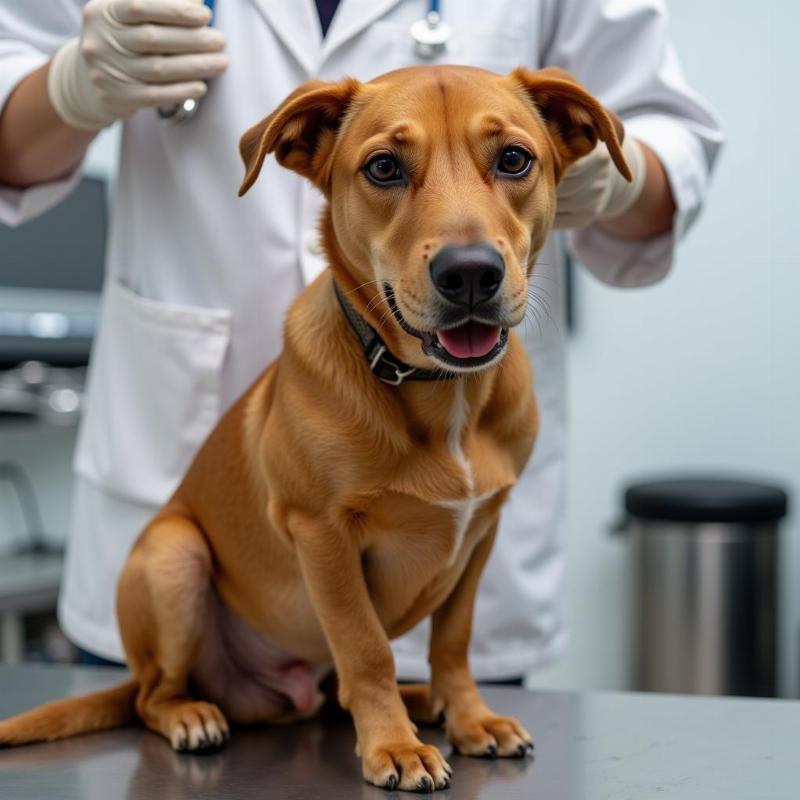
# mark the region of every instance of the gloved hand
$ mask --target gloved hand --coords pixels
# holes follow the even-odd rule
[[[646,176],[646,162],[643,148],[632,136],[625,136],[622,149],[634,179],[629,183],[618,171],[611,159],[605,144],[600,141],[592,152],[580,159],[568,168],[557,188],[557,206],[554,227],[558,229],[580,229],[599,221],[612,219],[620,216],[630,209],[638,199],[644,187]]]
[[[201,0],[89,0],[83,11],[83,26],[80,36],[66,43],[53,57],[48,74],[48,95],[57,113],[68,125],[85,130],[98,130],[144,106],[171,107],[188,98],[198,98],[208,90],[204,81],[224,72],[228,62],[224,53],[225,37],[221,32],[208,26],[211,14]]]

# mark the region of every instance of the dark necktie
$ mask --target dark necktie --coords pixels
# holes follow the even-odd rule
[[[322,30],[323,36],[325,36],[338,6],[340,0],[316,0],[316,4]]]

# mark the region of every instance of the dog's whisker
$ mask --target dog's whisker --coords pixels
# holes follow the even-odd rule
[[[382,302],[388,304],[388,299],[383,296],[379,294],[373,297],[368,304],[365,310],[368,312],[372,311],[378,308]]]
[[[560,323],[553,316],[550,309],[550,304],[540,296],[534,292],[530,297],[531,301],[528,307],[532,312],[540,328],[540,336],[541,334],[541,327],[542,321],[539,312],[543,312],[550,324],[555,330],[558,335],[562,337],[563,333]]]
[[[375,280],[367,281],[344,293],[346,295],[350,295],[355,293],[361,289],[367,286],[375,284],[387,284],[391,286],[396,282],[392,279],[377,279]]]
[[[551,304],[553,301],[553,297],[552,293],[547,290],[543,287],[537,286],[529,286],[527,290],[527,294],[529,298],[534,296],[538,296],[545,297]]]
[[[531,301],[528,305],[526,311],[525,318],[530,321],[530,318],[528,312],[530,311],[532,316],[532,320],[536,323],[538,336],[542,339],[542,331],[541,322],[539,318],[537,303],[532,298]]]
[[[562,331],[559,322],[552,316],[549,303],[543,301],[539,295],[535,294],[534,295],[535,300],[540,304],[542,309],[559,336],[562,335]]]
[[[388,305],[390,300],[381,292],[377,292],[370,301],[366,309],[368,311],[376,309],[382,302]]]
[[[528,297],[532,297],[532,293],[537,292],[544,296],[551,304],[553,301],[553,297],[551,293],[546,290],[542,287],[529,287],[527,291]]]
[[[531,321],[529,315],[529,308],[527,305],[526,308],[525,313],[523,317],[523,323],[526,333],[530,333],[532,336],[533,330],[532,332]]]
[[[381,281],[376,279],[377,280],[366,281],[356,286],[352,289],[343,294],[349,295],[354,293],[367,286],[373,285],[381,283]]]
[[[534,270],[531,274],[530,280],[535,281],[539,279],[545,279],[557,282],[561,282],[561,276],[558,274],[552,274],[541,272],[536,272],[535,269],[536,266],[551,266],[549,265],[539,264],[535,264],[528,267],[533,270]]]
[[[394,317],[393,308],[387,303],[387,308],[384,312],[380,319],[378,323],[378,330],[381,330],[384,326],[384,325],[390,318]]]

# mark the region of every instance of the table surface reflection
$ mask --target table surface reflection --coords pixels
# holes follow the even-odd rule
[[[800,702],[599,693],[580,694],[527,692],[519,689],[490,688],[484,694],[497,712],[517,715],[536,738],[536,759],[486,761],[452,755],[439,729],[421,729],[422,739],[441,746],[455,771],[451,789],[436,796],[470,800],[536,800],[663,800],[794,800],[800,796]],[[0,751],[0,797],[4,800],[141,799],[164,798],[319,800],[376,800],[390,795],[361,781],[351,724],[346,717],[332,716],[292,726],[236,730],[229,746],[220,753],[202,756],[176,755],[162,739],[137,726],[63,741]],[[120,673],[113,670],[25,666],[0,668],[0,718],[50,699],[106,687],[120,681]],[[393,798],[409,796],[395,791]]]

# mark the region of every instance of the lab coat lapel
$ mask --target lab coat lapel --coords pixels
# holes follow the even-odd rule
[[[314,0],[252,0],[255,4],[286,48],[302,67],[309,77],[315,75],[320,58],[321,30]]]
[[[390,10],[402,0],[340,0],[339,6],[326,36],[322,44],[322,61],[329,57],[332,53]]]

